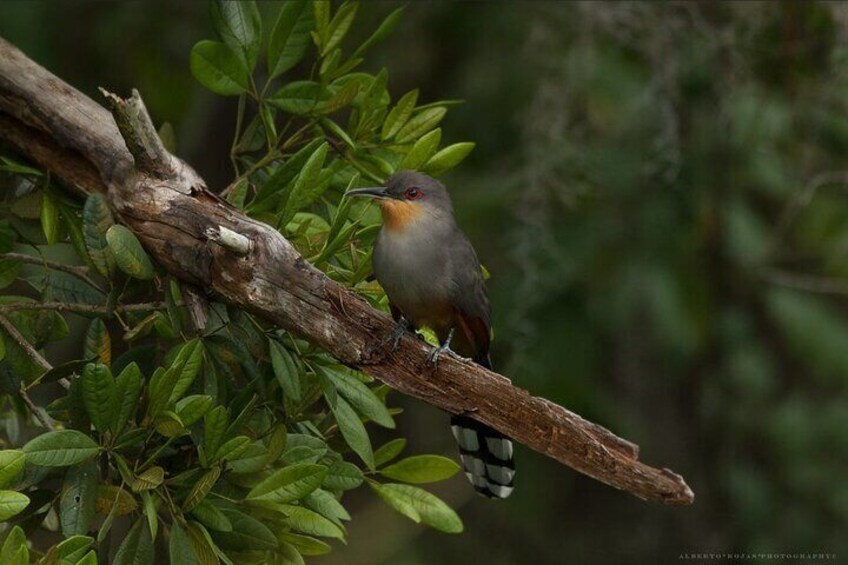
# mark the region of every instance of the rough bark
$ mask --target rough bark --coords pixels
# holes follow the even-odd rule
[[[65,185],[83,195],[96,191],[106,193],[120,221],[133,230],[153,257],[173,276],[214,293],[218,298],[264,318],[326,349],[342,363],[369,373],[395,389],[453,413],[465,413],[505,433],[513,439],[591,477],[644,499],[670,504],[690,504],[695,496],[681,477],[666,469],[656,469],[639,461],[637,446],[557,405],[513,385],[508,378],[451,355],[443,356],[435,369],[426,360],[431,347],[410,336],[404,336],[397,351],[368,354],[392,328],[392,321],[350,290],[336,283],[306,261],[278,231],[239,212],[207,189],[202,179],[184,162],[164,151],[138,94],[126,100],[104,92],[113,114],[42,68],[0,38],[0,138],[44,168],[48,169]]]

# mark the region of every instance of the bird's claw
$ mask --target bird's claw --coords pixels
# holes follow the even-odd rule
[[[438,363],[438,359],[442,352],[440,348],[436,348],[429,354],[427,360],[428,364],[432,366],[433,368],[437,367]]]
[[[406,324],[402,323],[398,323],[392,332],[389,337],[392,343],[392,347],[391,350],[393,353],[397,351],[400,341],[407,329]]]
[[[428,356],[428,363],[434,368],[437,366],[440,355],[446,351],[450,350],[450,346],[454,333],[453,327],[449,332],[447,337],[445,341],[438,347],[432,350]]]
[[[408,323],[405,318],[401,318],[390,333],[383,338],[379,343],[369,349],[367,353],[369,357],[373,356],[376,352],[381,350],[390,343],[392,344],[391,350],[393,353],[397,351],[401,339],[409,327]]]

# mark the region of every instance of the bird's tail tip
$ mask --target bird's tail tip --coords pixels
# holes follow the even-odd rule
[[[499,499],[507,498],[513,491],[515,470],[512,441],[496,430],[465,416],[451,416],[451,428],[460,450],[460,454],[465,474],[477,493],[488,498]]]

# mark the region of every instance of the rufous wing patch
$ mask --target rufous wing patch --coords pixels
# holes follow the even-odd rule
[[[490,333],[486,324],[481,318],[468,315],[460,311],[457,314],[458,328],[467,341],[474,348],[473,356],[478,362],[488,355],[490,340]]]

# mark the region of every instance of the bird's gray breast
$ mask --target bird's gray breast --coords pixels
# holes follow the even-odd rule
[[[434,226],[426,221],[412,225],[401,231],[382,230],[378,238],[373,257],[373,266],[376,277],[392,302],[414,323],[427,323],[428,311],[448,303],[450,288],[450,272],[451,266],[447,256],[448,249],[444,242],[439,239],[445,235],[440,226]]]

